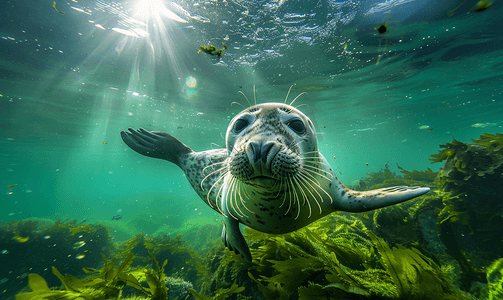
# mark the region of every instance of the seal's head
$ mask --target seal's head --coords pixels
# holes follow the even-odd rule
[[[308,117],[294,107],[281,103],[264,103],[247,108],[233,118],[228,127],[226,135],[226,148],[228,152],[228,169],[230,174],[239,181],[246,184],[264,188],[280,187],[282,182],[287,184],[289,179],[293,179],[301,173],[306,155],[310,154],[309,159],[317,155],[317,143],[314,125]]]

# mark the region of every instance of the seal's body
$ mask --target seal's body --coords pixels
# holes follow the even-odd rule
[[[159,132],[150,132],[143,129],[136,130],[129,128],[129,132],[121,132],[122,138],[127,145],[138,153],[151,157],[164,159],[176,164],[183,170],[194,189],[205,203],[224,216],[223,242],[229,249],[241,254],[247,261],[251,262],[251,255],[247,245],[239,229],[239,222],[264,233],[287,233],[303,227],[334,211],[363,212],[403,202],[428,192],[429,188],[399,186],[361,192],[348,189],[338,180],[329,164],[318,150],[314,125],[303,113],[291,106],[279,103],[264,103],[247,108],[236,116],[231,121],[226,134],[226,149],[195,152],[167,133]]]

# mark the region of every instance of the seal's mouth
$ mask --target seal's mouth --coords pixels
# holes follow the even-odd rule
[[[268,176],[256,176],[246,180],[251,184],[253,184],[265,187],[270,187],[276,184],[278,180]]]

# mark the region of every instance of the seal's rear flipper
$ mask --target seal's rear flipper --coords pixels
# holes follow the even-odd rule
[[[136,130],[132,128],[128,128],[129,132],[121,131],[121,136],[124,142],[133,150],[145,156],[167,160],[180,166],[179,161],[180,155],[187,154],[193,152],[190,148],[171,135],[163,132],[155,131],[148,131],[142,128]]]
[[[367,191],[356,191],[345,188],[344,190],[334,205],[337,210],[352,212],[364,212],[400,203],[405,201],[422,195],[430,191],[430,188],[424,187],[418,187],[397,186],[395,187],[391,187]]]

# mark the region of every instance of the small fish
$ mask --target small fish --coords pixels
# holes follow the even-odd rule
[[[75,257],[75,258],[79,260],[84,258],[86,256],[84,254],[80,254]]]
[[[102,141],[102,144],[107,144],[107,142],[106,141]]]
[[[16,184],[11,184],[13,185],[8,185],[7,188],[12,188],[18,185]]]
[[[42,238],[44,239],[48,239],[52,237],[49,235],[47,235]]]
[[[80,241],[73,244],[75,245],[73,247],[75,250],[80,248],[83,247],[86,243],[84,241]]]
[[[423,129],[421,130],[426,129],[430,128],[429,127],[428,125],[421,125],[423,126],[419,126],[418,129]]]
[[[7,254],[10,252],[7,250],[2,250],[1,254]]]
[[[118,220],[122,219],[122,215],[115,215],[117,216],[113,216],[112,219],[113,220]]]
[[[178,126],[177,129],[182,129],[183,127],[182,126]]]
[[[8,281],[8,278],[4,278],[0,279],[0,284],[2,284]]]
[[[476,123],[472,125],[471,126],[471,127],[478,128],[483,128],[491,126],[495,126],[497,124],[493,123]]]

